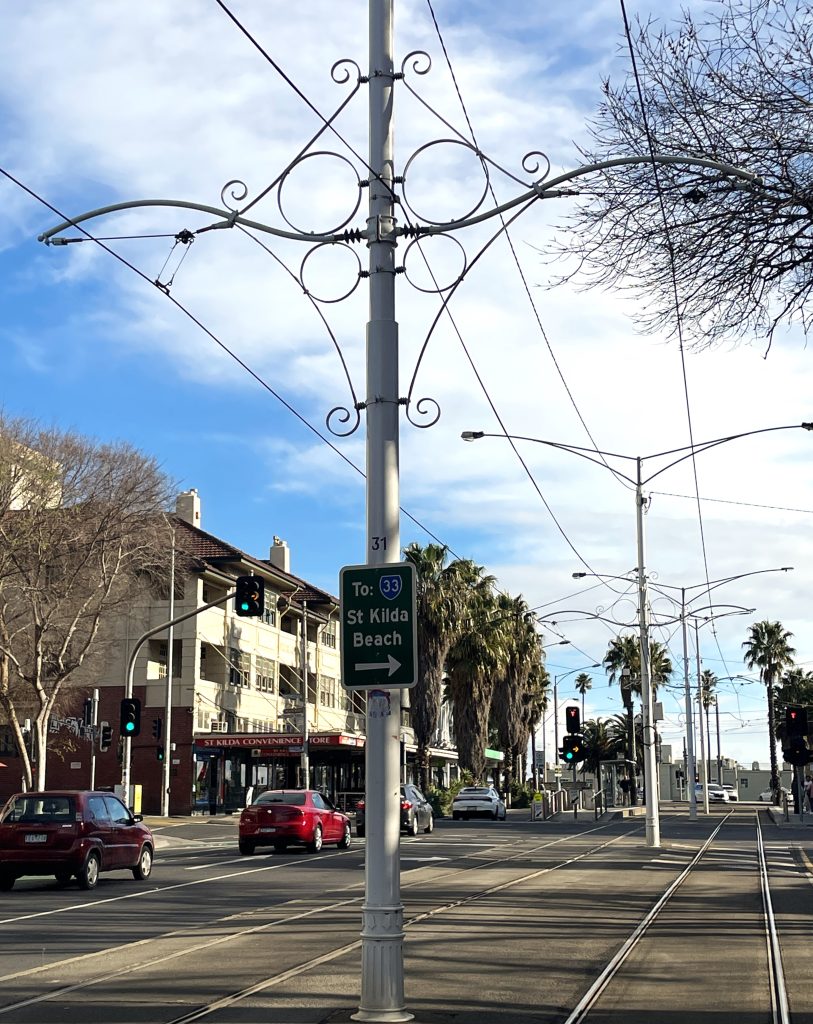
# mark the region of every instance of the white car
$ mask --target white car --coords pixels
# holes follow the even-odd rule
[[[730,798],[729,794],[724,787],[715,783],[708,784],[708,796],[709,802],[721,802],[725,803],[729,802]],[[695,786],[695,794],[697,802],[703,800],[703,785],[698,782]]]
[[[475,816],[487,816],[495,820],[506,820],[506,806],[495,789],[489,786],[481,787],[463,787],[453,799],[452,816],[454,820],[465,819]]]
[[[768,789],[761,792],[758,799],[763,802],[772,802],[773,794],[771,789]],[[788,800],[792,800],[792,794],[791,790],[785,787],[781,787],[781,793],[787,796]]]
[[[734,786],[727,784],[723,784],[723,789],[728,793],[729,801],[738,802],[738,792]]]

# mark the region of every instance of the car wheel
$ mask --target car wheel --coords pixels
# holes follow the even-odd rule
[[[285,853],[287,850],[287,842],[283,840],[278,841],[274,842],[273,846],[275,853]]]
[[[349,823],[345,825],[342,839],[338,843],[337,845],[339,849],[347,849],[350,847],[352,839],[350,826]]]
[[[66,871],[56,872],[55,877],[58,884],[63,886],[69,884],[74,876],[69,872]]]
[[[317,853],[321,851],[323,843],[323,834],[321,825],[317,824],[314,830],[312,841],[306,845],[310,853]]]
[[[502,812],[501,821],[505,821],[507,817],[507,811],[505,807],[503,807]]]
[[[356,825],[356,833],[358,838],[365,838],[365,827]]]
[[[151,847],[146,843],[141,850],[137,864],[132,870],[134,879],[139,880],[144,880],[148,879],[152,871],[153,857],[153,852]]]
[[[77,875],[80,888],[84,890],[91,890],[95,888],[97,884],[101,866],[99,854],[92,850],[88,855],[82,867]]]
[[[16,880],[14,876],[13,875],[0,875],[0,892],[9,892],[13,887]]]
[[[499,818],[499,808],[495,808],[491,815],[492,819],[492,820],[497,821]]]
[[[430,813],[427,826],[424,830],[425,833],[428,834],[432,833],[434,828],[434,817],[432,813]]]
[[[255,842],[252,840],[239,839],[238,846],[240,854],[245,856],[252,855],[255,851]]]
[[[417,814],[414,814],[410,822],[409,823],[408,832],[410,836],[415,837],[418,835],[419,831],[419,822],[418,824]]]

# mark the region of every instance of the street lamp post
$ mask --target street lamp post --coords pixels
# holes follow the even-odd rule
[[[813,421],[753,430],[643,456],[631,456],[527,436],[491,433],[467,430],[461,433],[462,440],[472,441],[485,437],[508,439],[512,441],[528,441],[577,455],[612,472],[634,486],[636,506],[636,526],[638,609],[643,717],[644,779],[646,798],[646,844],[651,847],[660,847],[659,811],[656,773],[657,769],[652,703],[648,630],[648,609],[643,512],[647,502],[643,495],[643,486],[674,466],[698,454],[734,440],[754,435],[790,429],[813,430]],[[635,463],[635,476],[631,477],[605,462],[608,457]],[[644,478],[643,465],[647,460],[673,456],[668,463]]]

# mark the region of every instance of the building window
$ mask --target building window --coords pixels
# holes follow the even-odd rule
[[[263,657],[257,656],[255,677],[257,690],[270,693],[275,692],[276,667],[276,663],[269,659]]]
[[[335,622],[329,622],[324,628],[322,632],[322,644],[327,647],[334,649],[336,648],[336,626]]]
[[[266,591],[265,596],[265,603],[262,620],[267,625],[275,626],[277,621],[277,612],[276,608],[277,596]]]
[[[321,675],[319,677],[319,702],[322,707],[331,708],[336,708],[337,704],[337,680],[332,677]]]
[[[250,654],[241,651],[237,648],[230,648],[229,684],[246,688],[250,687]]]

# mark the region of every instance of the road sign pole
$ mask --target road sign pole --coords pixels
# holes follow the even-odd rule
[[[393,123],[394,79],[394,33],[393,0],[369,0],[369,214],[367,225],[369,256],[369,321],[367,326],[366,457],[367,548],[364,561],[373,566],[400,561],[399,498],[399,419],[398,328],[395,318],[395,248]],[[413,1016],[405,1011],[403,973],[403,908],[400,898],[400,782],[399,773],[401,698],[399,689],[390,689],[388,702],[368,700],[366,731],[366,826],[365,893],[362,927],[362,969],[360,1006],[353,1018],[364,1021],[408,1021]]]

